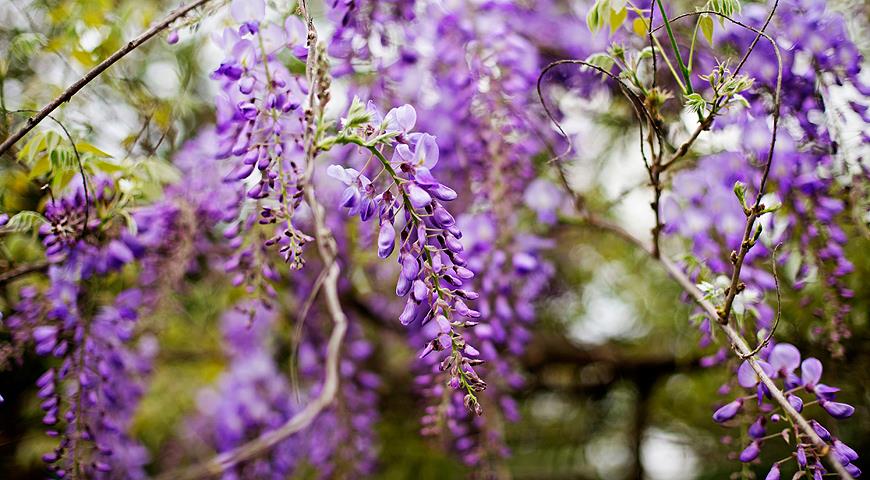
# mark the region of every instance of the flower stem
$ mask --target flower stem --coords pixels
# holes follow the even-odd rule
[[[689,71],[684,63],[680,54],[678,46],[669,21],[668,17],[661,0],[655,0],[658,4],[663,20],[667,32],[676,58],[682,74],[686,83],[684,92],[688,95],[694,93],[691,83]]]

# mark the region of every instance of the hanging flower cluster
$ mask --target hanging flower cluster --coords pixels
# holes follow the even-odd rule
[[[770,399],[770,392],[747,362],[743,362],[737,370],[737,382],[742,387],[756,392],[752,395],[737,398],[717,409],[713,416],[714,421],[721,423],[732,421],[739,413],[752,411],[755,419],[747,429],[751,441],[739,455],[740,462],[750,462],[758,458],[763,442],[783,440],[790,444],[793,437],[795,451],[792,456],[776,462],[767,478],[778,478],[780,465],[793,459],[799,471],[819,477],[828,472],[820,459],[826,454],[806,438],[793,424],[786,425],[783,419],[785,415],[764,400]],[[790,405],[799,412],[816,404],[836,419],[848,418],[856,411],[852,406],[835,400],[838,388],[821,383],[823,367],[818,359],[810,357],[801,361],[801,354],[795,346],[787,343],[780,343],[767,350],[766,359],[758,362],[768,376],[781,381],[782,388]],[[812,420],[813,429],[835,452],[837,460],[855,477],[860,476],[861,470],[852,463],[858,459],[857,453],[847,445],[833,436],[819,422]],[[758,402],[751,402],[754,397]]]
[[[308,2],[269,9],[265,0],[231,0],[230,26],[212,37],[222,56],[210,75],[217,92],[214,125],[204,126],[174,154],[175,178],[153,184],[162,195],[144,195],[129,164],[80,156],[76,141],[65,154],[45,136],[20,149],[19,160],[44,147],[43,162],[21,161],[31,179],[69,187],[43,190],[32,213],[0,216],[0,234],[23,232],[26,221],[38,226],[33,243],[44,254],[39,281],[17,283],[1,325],[11,341],[0,346],[0,365],[23,361],[31,349],[46,366],[35,386],[47,434],[58,442],[43,458],[53,477],[146,479],[152,459],[130,430],[159,348],[143,324],[181,279],[229,284],[231,308],[219,315],[226,369],[197,396],[197,411],[187,421],[190,444],[228,458],[282,428],[336,384],[327,403],[304,428],[275,442],[266,454],[221,466],[224,478],[263,478],[364,476],[376,471],[379,377],[370,371],[382,353],[368,327],[399,321],[413,350],[414,390],[422,396],[421,432],[441,439],[482,476],[509,453],[503,423],[520,418],[514,394],[524,386],[521,359],[532,336],[537,306],[555,274],[552,237],[574,202],[580,216],[592,218],[597,198],[585,206],[561,157],[548,161],[562,147],[539,76],[552,60],[569,56],[588,58],[583,67],[548,77],[558,94],[624,93],[644,126],[640,136],[653,194],[655,258],[666,258],[671,245],[687,245],[689,274],[721,318],[699,309],[702,348],[713,344],[716,322],[762,344],[738,366],[726,345],[701,360],[702,366],[729,365],[734,374],[719,392],[745,391],[714,411],[715,423],[745,429],[749,439],[735,455],[744,463],[759,461],[764,446],[785,439],[794,452],[773,464],[767,479],[777,479],[787,463],[816,480],[829,473],[828,455],[854,477],[861,474],[858,454],[817,420],[822,411],[840,421],[856,412],[836,387],[822,383],[822,363],[774,337],[780,308],[772,299],[788,287],[799,291],[834,356],[842,358],[851,310],[848,276],[855,268],[846,255],[853,185],[866,181],[866,162],[841,148],[851,140],[838,129],[846,119],[869,121],[859,50],[846,34],[844,20],[818,0],[783,0],[769,26],[766,7],[729,0],[705,5],[712,13],[742,17],[743,26],[723,21],[713,37],[710,13],[694,12],[695,40],[686,66],[663,3],[516,1],[333,0],[325,3],[325,18],[312,18]],[[698,134],[739,138],[738,142],[682,148],[682,129],[669,89],[683,93],[679,103],[701,122]],[[781,47],[783,69],[776,72],[777,54],[751,28],[763,28]],[[838,105],[832,92],[849,87],[865,97]],[[807,417],[824,446],[797,423],[792,409]],[[751,46],[755,51],[737,66],[724,58]],[[583,24],[596,31],[609,24],[611,36],[589,35]],[[316,41],[323,22],[331,35],[325,44]],[[649,17],[668,28],[647,33]],[[671,237],[672,244],[659,251],[659,233]],[[329,104],[336,91],[350,106]],[[577,152],[596,139],[577,138]],[[180,41],[176,24],[166,40]],[[648,156],[674,160],[650,165]],[[666,33],[674,51],[662,51]]]
[[[449,372],[451,388],[466,391],[464,401],[467,409],[483,413],[475,395],[487,386],[473,368],[482,363],[477,349],[467,342],[458,329],[476,325],[481,313],[470,308],[466,301],[478,299],[478,293],[463,287],[475,275],[467,268],[462,253],[461,232],[452,216],[442,202],[456,200],[457,193],[434,177],[431,170],[438,163],[439,149],[434,137],[426,133],[413,132],[417,116],[413,106],[406,105],[392,109],[383,117],[371,103],[365,107],[356,99],[343,122],[343,127],[335,138],[325,140],[326,145],[338,143],[355,144],[364,148],[369,158],[361,171],[337,165],[330,166],[327,174],[347,185],[340,204],[351,215],[358,215],[363,222],[376,217],[379,225],[377,244],[379,257],[387,258],[393,253],[398,239],[399,247],[397,259],[401,269],[396,286],[396,296],[408,298],[399,320],[404,326],[418,321],[421,325],[432,324],[434,328],[419,357],[424,357],[433,352],[447,352],[440,364],[441,371]],[[372,162],[376,173],[373,178],[386,177],[381,185],[373,183],[364,173]]]
[[[221,85],[221,93],[216,100],[217,159],[230,159],[234,166],[227,174],[227,181],[235,182],[249,201],[236,203],[226,210],[223,220],[232,222],[223,234],[237,251],[225,264],[226,269],[234,274],[233,283],[262,291],[269,297],[276,296],[270,282],[277,280],[278,274],[275,267],[265,260],[268,246],[277,248],[286,262],[297,269],[303,266],[302,247],[313,239],[294,225],[296,213],[302,205],[302,135],[304,124],[302,107],[308,88],[303,78],[290,72],[277,56],[286,49],[304,60],[307,54],[305,26],[297,16],[288,16],[283,25],[265,21],[266,9],[264,1],[236,1],[231,4],[232,17],[241,24],[236,28],[227,28],[214,42],[228,55],[211,76]],[[257,224],[277,226],[265,239],[245,236]]]
[[[227,312],[222,319],[224,349],[230,363],[215,386],[201,391],[198,396],[198,415],[189,422],[192,437],[203,440],[218,452],[226,452],[279,427],[305,406],[298,400],[318,391],[322,372],[323,337],[314,329],[307,334],[299,350],[299,384],[291,384],[281,372],[275,358],[275,344],[271,339],[275,332],[277,320],[274,312],[263,311],[255,305],[240,305]],[[378,384],[377,378],[357,367],[371,355],[371,347],[360,335],[358,330],[352,330],[345,363],[342,367],[342,396],[334,407],[320,414],[308,430],[299,435],[288,438],[277,444],[267,456],[237,466],[224,473],[232,478],[286,478],[314,466],[321,478],[329,478],[338,471],[354,472],[361,475],[372,471],[376,450],[372,427],[376,419],[374,389]]]
[[[47,435],[58,438],[58,447],[42,457],[56,476],[106,478],[122,472],[126,478],[145,478],[143,468],[150,459],[143,446],[129,436],[128,430],[149,374],[157,346],[153,337],[138,335],[136,323],[146,305],[146,290],[154,287],[145,271],[171,249],[179,211],[168,204],[159,204],[132,211],[130,219],[136,232],[112,224],[111,213],[124,199],[110,177],[98,177],[91,185],[88,195],[81,184],[69,194],[49,202],[45,212],[46,223],[40,227],[48,261],[48,287],[43,291],[30,287],[24,288],[13,313],[3,321],[20,345],[32,344],[37,355],[58,359],[37,381]],[[138,284],[121,291],[107,302],[91,289],[114,278],[126,265],[137,265],[143,272]]]

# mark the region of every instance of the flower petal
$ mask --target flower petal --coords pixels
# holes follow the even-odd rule
[[[821,377],[823,369],[822,363],[817,358],[808,358],[801,363],[801,374],[803,385],[812,386],[818,383]]]
[[[329,176],[338,180],[342,182],[347,185],[350,185],[355,180],[359,173],[355,170],[350,168],[345,168],[339,165],[332,164],[328,167],[326,171]]]
[[[758,382],[758,378],[755,372],[752,368],[748,361],[744,361],[738,369],[737,376],[739,385],[745,388],[753,388]]]
[[[406,188],[411,204],[416,208],[423,208],[427,206],[432,202],[432,198],[428,193],[415,183],[408,183]]]
[[[428,134],[422,134],[418,139],[415,148],[414,165],[430,168],[434,167],[437,163],[439,158],[439,149],[435,137]]]
[[[380,258],[385,258],[389,257],[393,250],[395,245],[395,240],[396,232],[391,222],[385,221],[380,224],[380,230],[378,238],[378,254]]]
[[[391,109],[387,114],[384,120],[386,126],[385,130],[388,132],[409,132],[414,126],[416,122],[416,111],[412,106],[407,104],[402,106]]]
[[[757,441],[753,441],[740,453],[739,458],[741,462],[750,462],[758,457],[760,453],[760,447]]]
[[[722,423],[731,419],[735,417],[742,407],[742,400],[738,399],[728,403],[716,410],[713,416],[714,421],[718,423]]]
[[[844,403],[822,400],[820,403],[823,408],[833,417],[839,419],[848,418],[854,413],[855,409],[853,406]]]
[[[776,372],[791,372],[800,366],[801,359],[799,350],[794,345],[786,343],[781,343],[774,346],[768,359],[769,362]]]

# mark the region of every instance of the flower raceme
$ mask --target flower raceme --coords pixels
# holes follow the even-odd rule
[[[90,192],[88,196],[79,184],[67,194],[51,200],[45,207],[46,222],[39,230],[48,263],[48,286],[43,290],[30,285],[24,288],[12,314],[4,320],[13,337],[24,345],[31,339],[37,355],[57,359],[36,382],[47,436],[58,439],[55,448],[42,457],[49,470],[60,479],[68,475],[83,478],[144,478],[144,466],[149,460],[147,452],[128,432],[138,403],[145,391],[143,383],[149,374],[157,346],[153,336],[137,335],[137,323],[141,313],[150,307],[155,283],[153,273],[172,246],[183,243],[178,235],[179,209],[170,202],[158,202],[128,211],[129,221],[136,224],[135,233],[127,228],[120,228],[112,213],[124,203],[116,179],[104,175],[90,180]],[[114,281],[122,282],[120,272],[128,267],[137,269],[136,283],[125,287],[109,301],[103,301],[110,289],[94,295],[95,286]]]
[[[309,87],[301,76],[291,73],[276,56],[285,48],[298,58],[304,59],[307,55],[305,28],[298,16],[288,16],[282,26],[265,20],[265,3],[261,0],[234,0],[231,5],[232,16],[240,25],[236,28],[228,28],[214,40],[227,56],[211,76],[220,84],[221,92],[216,99],[218,144],[217,159],[228,159],[234,164],[224,180],[234,184],[255,208],[243,209],[243,202],[227,210],[224,220],[231,223],[224,235],[238,251],[227,263],[227,269],[235,274],[234,284],[263,287],[271,297],[275,294],[268,285],[268,280],[276,280],[275,268],[263,263],[264,247],[276,247],[292,268],[301,268],[303,264],[302,249],[312,239],[294,226],[294,217],[302,202],[303,164],[302,134],[304,122],[302,108]],[[278,226],[264,242],[247,241],[243,235],[257,224]]]
[[[331,164],[326,173],[347,185],[339,204],[350,215],[358,215],[363,222],[377,217],[379,225],[377,247],[380,258],[390,258],[399,242],[397,258],[401,270],[396,285],[396,295],[407,299],[399,320],[405,326],[417,321],[422,325],[436,325],[419,356],[424,357],[434,352],[445,352],[440,369],[449,373],[449,387],[466,392],[464,403],[467,408],[479,414],[482,410],[475,394],[485,388],[485,384],[473,367],[482,363],[477,349],[466,342],[459,329],[476,325],[481,314],[465,303],[478,297],[477,292],[464,288],[474,276],[463,257],[462,235],[454,218],[442,203],[457,199],[457,192],[436,180],[431,170],[438,163],[439,151],[435,137],[430,134],[412,131],[416,122],[416,112],[410,104],[394,108],[383,117],[371,103],[365,107],[355,99],[338,135],[324,140],[322,148],[326,149],[335,144],[353,144],[365,148],[370,159],[361,170]],[[378,184],[364,174],[371,163],[375,163],[373,179],[386,178]],[[391,154],[389,161],[386,154],[389,150]]]
[[[802,412],[807,406],[817,404],[835,419],[842,419],[851,416],[855,409],[850,404],[834,401],[838,388],[821,383],[823,367],[819,360],[811,357],[801,360],[801,353],[793,344],[779,343],[762,351],[762,359],[757,361],[763,371],[773,379],[781,381],[787,400],[798,412]],[[741,462],[750,462],[759,456],[762,444],[771,438],[786,438],[793,427],[785,427],[782,435],[766,436],[765,424],[779,422],[781,417],[765,399],[771,397],[767,387],[762,384],[747,360],[737,369],[737,381],[740,386],[756,392],[746,397],[740,397],[718,408],[713,415],[714,422],[724,423],[736,418],[748,406],[746,400],[755,397],[757,401],[757,412],[752,413],[755,419],[748,428],[748,434],[752,440],[739,455]],[[836,459],[855,476],[861,473],[852,463],[858,458],[857,453],[832,435],[817,422],[813,420],[812,424],[818,435],[836,451]],[[818,461],[819,453],[814,445],[800,440],[795,445],[794,457],[799,470],[814,473],[824,468]],[[778,478],[779,468],[777,463],[771,471],[772,478]],[[816,397],[811,402],[800,396],[802,392]],[[801,439],[799,432],[794,430],[795,437]],[[815,460],[808,464],[808,456]]]

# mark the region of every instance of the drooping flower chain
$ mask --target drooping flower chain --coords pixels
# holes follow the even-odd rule
[[[422,326],[431,323],[436,327],[419,356],[424,357],[433,352],[449,352],[440,365],[441,370],[449,373],[451,388],[465,391],[465,404],[471,411],[482,412],[475,393],[483,390],[487,384],[475,373],[474,366],[482,363],[477,350],[466,342],[458,328],[476,325],[480,314],[467,305],[465,301],[477,299],[478,293],[462,288],[474,275],[466,266],[462,256],[461,231],[457,228],[455,220],[442,203],[457,198],[456,192],[436,180],[430,170],[438,161],[439,150],[434,137],[425,133],[412,132],[416,119],[416,111],[409,105],[394,108],[383,118],[370,102],[367,108],[355,99],[338,135],[324,140],[322,148],[327,149],[336,144],[353,144],[364,148],[370,158],[361,171],[336,165],[329,166],[328,174],[347,185],[340,204],[351,215],[359,215],[363,222],[377,217],[379,222],[378,253],[381,258],[387,258],[394,252],[396,241],[396,225],[400,226],[398,259],[401,269],[396,288],[396,296],[408,298],[399,320],[404,326],[418,320]],[[380,188],[364,172],[372,162],[378,172],[374,178],[387,176]],[[384,152],[392,149],[392,157],[388,161]]]

